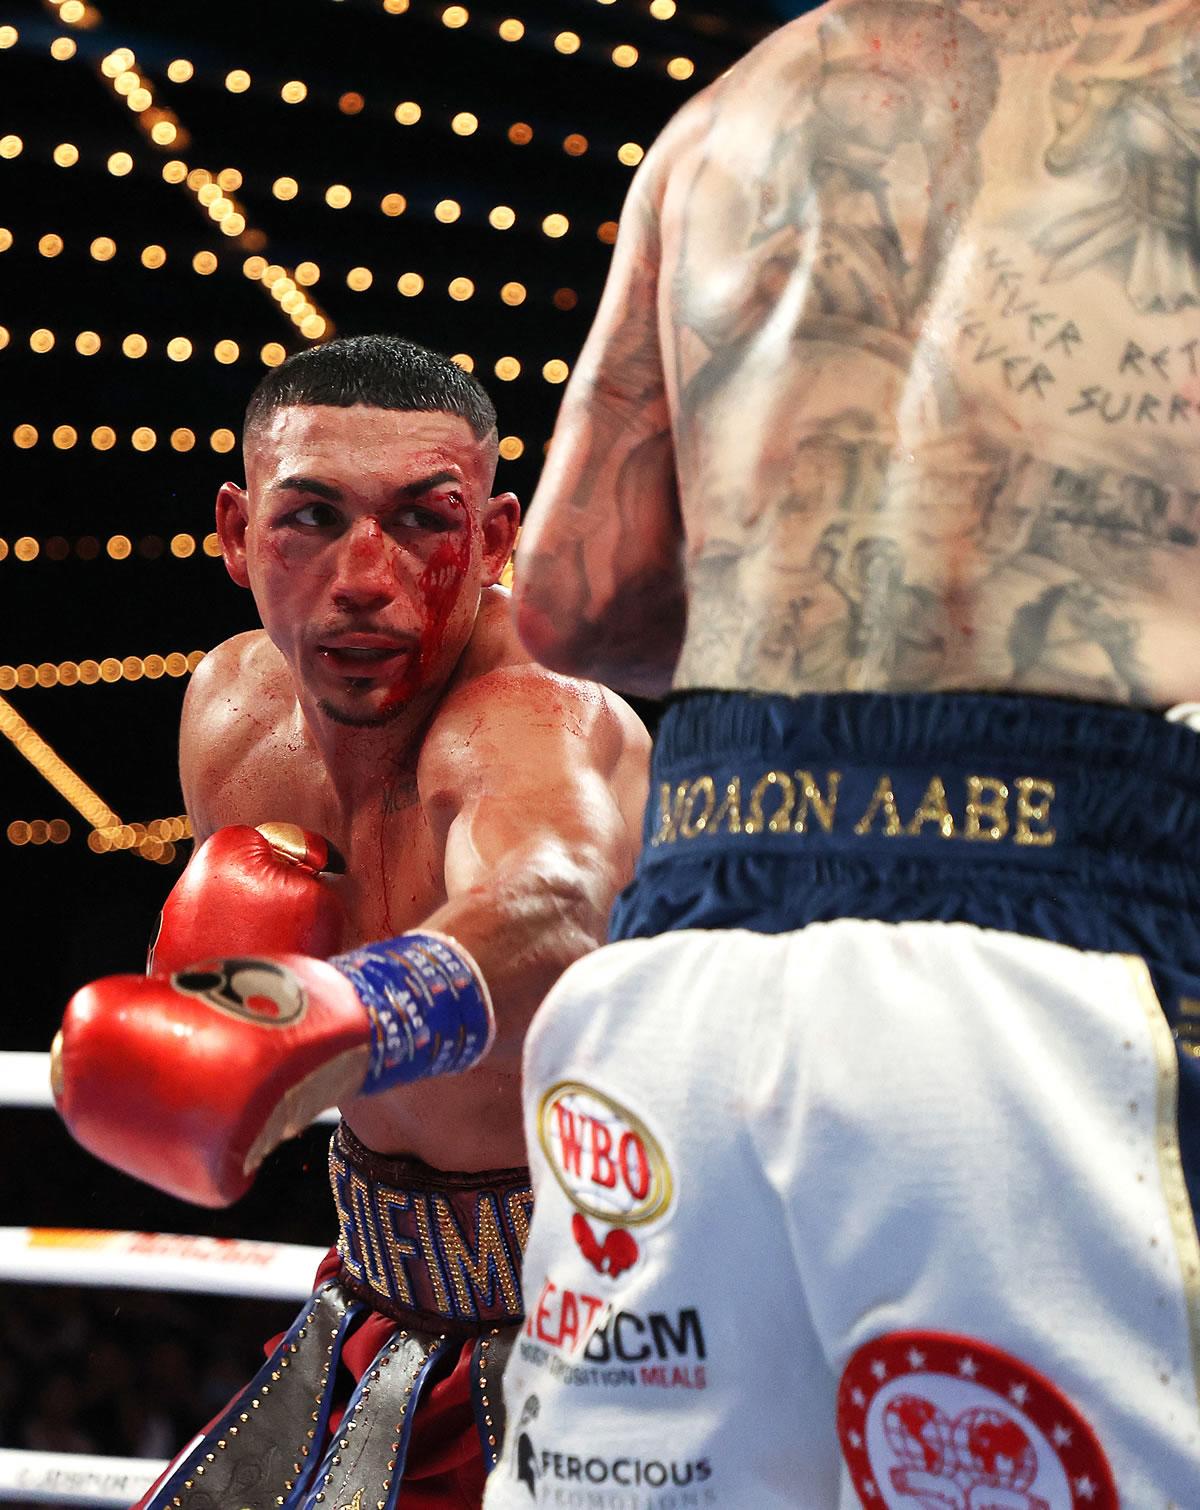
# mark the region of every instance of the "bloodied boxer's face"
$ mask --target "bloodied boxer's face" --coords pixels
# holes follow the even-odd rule
[[[424,695],[444,687],[472,632],[483,588],[498,581],[513,544],[520,509],[511,494],[490,495],[496,460],[496,436],[478,437],[465,419],[449,413],[299,404],[271,410],[245,438],[246,488],[226,484],[218,498],[218,526],[227,568],[235,580],[252,590],[264,627],[286,660],[301,694],[334,722],[365,727],[387,723]]]

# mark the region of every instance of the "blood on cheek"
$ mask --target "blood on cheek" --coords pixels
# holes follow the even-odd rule
[[[417,581],[417,590],[424,609],[417,654],[409,659],[402,674],[386,695],[383,707],[388,708],[412,697],[424,684],[430,669],[442,651],[448,625],[459,596],[459,590],[469,568],[471,553],[471,534],[465,529],[440,541],[432,552]]]

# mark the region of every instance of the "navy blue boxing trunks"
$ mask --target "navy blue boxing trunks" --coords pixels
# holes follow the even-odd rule
[[[1195,1222],[1200,998],[1200,736],[1155,714],[1039,699],[948,694],[779,697],[693,692],[668,707],[657,739],[641,861],[612,915],[612,943],[572,966],[549,996],[527,1039],[524,1098],[536,1207],[524,1268],[527,1317],[505,1372],[508,1444],[486,1491],[489,1510],[531,1504],[785,1506],[1069,1510],[1200,1505],[1200,1251]]]

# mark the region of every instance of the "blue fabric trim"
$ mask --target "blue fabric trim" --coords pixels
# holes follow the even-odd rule
[[[387,1510],[394,1510],[400,1499],[408,1450],[421,1397],[432,1375],[447,1355],[461,1351],[462,1339],[441,1339],[430,1351],[414,1379],[406,1403],[397,1441],[398,1445],[391,1458],[395,1465],[390,1471],[385,1500]],[[334,1510],[325,1489],[341,1448],[336,1433],[306,1496],[295,1502],[299,1510]],[[341,1422],[347,1423],[352,1420],[363,1396],[371,1387],[372,1375],[391,1347],[395,1335],[394,1331],[383,1344],[362,1375],[345,1406]],[[373,1421],[368,1429],[390,1434],[394,1425],[383,1421]]]
[[[240,1424],[240,1417],[250,1409],[250,1402],[259,1398],[264,1385],[269,1386],[280,1370],[281,1362],[300,1342],[300,1333],[312,1324],[313,1303],[319,1291],[304,1306],[286,1334],[250,1382],[225,1409],[168,1479],[146,1503],[143,1510],[168,1510],[178,1496],[189,1497],[184,1487],[188,1481],[197,1482],[197,1468],[203,1466],[214,1443],[228,1437],[229,1428]],[[366,1309],[355,1302],[345,1311],[329,1344],[315,1340],[308,1346],[329,1347],[329,1365],[323,1390],[312,1418],[313,1432],[312,1440],[319,1444],[323,1441],[332,1407],[341,1350],[351,1325]],[[286,1502],[289,1507],[299,1503],[318,1468],[320,1454],[313,1453],[304,1461],[298,1474],[293,1475],[293,1489]],[[272,1443],[265,1449],[257,1445],[253,1450],[265,1456],[279,1445]],[[287,1451],[298,1451],[298,1443],[288,1445]],[[201,1478],[197,1490],[204,1486]]]

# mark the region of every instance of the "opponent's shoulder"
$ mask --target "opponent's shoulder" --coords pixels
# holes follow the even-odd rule
[[[814,69],[821,59],[821,25],[840,25],[839,13],[847,7],[839,0],[833,1],[773,31],[709,84],[688,99],[662,129],[640,165],[632,183],[627,204],[660,212],[672,184],[681,178],[686,182],[714,132],[721,139],[746,112],[756,124],[760,122],[764,93],[770,95],[780,88],[800,88],[806,60]]]

